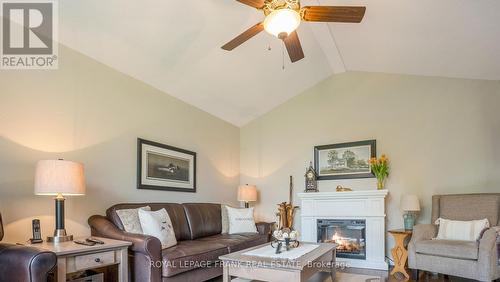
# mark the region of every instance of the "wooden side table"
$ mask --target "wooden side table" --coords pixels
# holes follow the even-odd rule
[[[128,282],[128,247],[132,244],[131,242],[115,240],[105,238],[95,237],[103,241],[106,244],[97,244],[93,246],[80,245],[71,241],[59,243],[52,243],[44,242],[40,244],[32,244],[28,246],[54,252],[57,257],[57,282],[66,282],[66,276],[67,274],[90,269],[105,267],[113,265],[118,265],[118,278],[119,282]],[[85,240],[85,238],[77,238],[81,240]]]
[[[410,276],[406,270],[406,266],[408,257],[408,253],[406,248],[405,243],[406,238],[412,234],[412,230],[398,229],[387,231],[394,237],[395,241],[395,246],[391,250],[392,255],[394,260],[394,267],[390,274],[393,275],[398,272],[405,276],[405,280],[409,280]]]

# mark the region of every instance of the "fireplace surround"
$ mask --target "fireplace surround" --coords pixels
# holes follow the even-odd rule
[[[337,261],[351,267],[387,270],[388,266],[385,260],[385,198],[388,193],[388,190],[361,190],[363,191],[298,193],[300,204],[301,240],[308,242],[323,242],[334,241],[344,244],[341,250],[337,250]],[[341,235],[339,231],[342,224],[348,226]],[[333,231],[337,229],[337,237]],[[324,230],[327,235],[321,235]]]

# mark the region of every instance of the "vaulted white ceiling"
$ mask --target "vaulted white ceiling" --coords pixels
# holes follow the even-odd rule
[[[220,49],[222,45],[263,18],[261,12],[231,0],[190,0],[178,1],[140,0],[69,0],[60,2],[60,40],[63,44],[236,125],[242,125],[261,115],[334,73],[352,70],[500,80],[500,0],[360,0],[320,0],[321,5],[362,5],[368,8],[362,24],[339,24],[303,23],[298,30],[306,58],[292,65],[285,53],[285,70],[282,69],[282,45],[279,40],[263,32],[230,53]],[[302,4],[318,5],[318,0],[303,0]]]

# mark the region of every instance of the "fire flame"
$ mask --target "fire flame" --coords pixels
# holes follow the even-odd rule
[[[344,238],[340,236],[339,236],[337,232],[336,231],[334,235],[333,235],[331,240],[341,246],[344,246],[348,244],[348,241]]]
[[[355,251],[359,251],[360,249],[360,245],[347,238],[340,236],[336,231],[335,234],[332,236],[331,241],[337,244],[338,244],[337,249],[337,250],[342,251],[348,251],[350,252]]]

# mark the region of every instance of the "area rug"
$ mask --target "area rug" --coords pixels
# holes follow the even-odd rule
[[[381,282],[385,280],[380,277],[376,276],[374,276],[357,274],[337,272],[336,277],[336,281],[334,282]],[[257,282],[259,281],[239,278],[234,278],[236,279],[232,279],[232,282]],[[315,280],[313,276],[312,281],[317,281],[332,282],[331,277],[330,279],[327,275],[324,280],[319,277],[317,278],[320,278]]]

